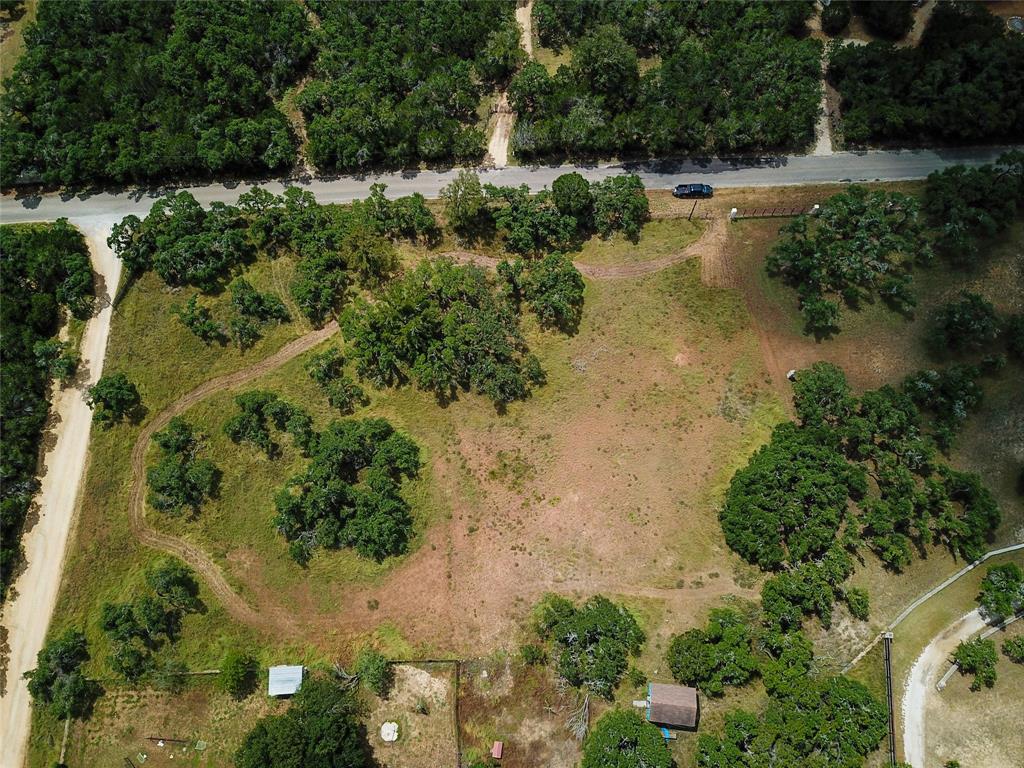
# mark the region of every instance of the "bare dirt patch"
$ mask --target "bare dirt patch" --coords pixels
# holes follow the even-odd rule
[[[366,718],[368,737],[376,764],[383,768],[432,768],[456,763],[457,749],[454,716],[454,664],[421,665],[400,664],[394,666],[395,680],[387,700],[376,699]],[[380,729],[385,722],[398,723],[399,736],[397,741],[390,743],[381,740]]]

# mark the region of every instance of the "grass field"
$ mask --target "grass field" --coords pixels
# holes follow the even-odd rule
[[[0,14],[0,92],[2,92],[2,81],[9,77],[13,72],[15,64],[25,48],[24,37],[24,29],[36,18],[38,0],[25,0],[20,12],[12,16],[6,13]]]
[[[924,363],[917,334],[929,308],[957,291],[965,278],[938,268],[917,279],[921,310],[911,323],[875,307],[844,317],[844,333],[822,344],[801,335],[793,293],[765,277],[761,263],[781,221],[730,224],[725,240],[693,259],[642,278],[588,280],[583,321],[574,337],[540,331],[530,317],[523,318],[527,340],[547,371],[547,384],[500,416],[488,402],[470,394],[445,407],[417,389],[369,390],[370,404],[355,415],[383,416],[416,439],[425,457],[421,477],[405,488],[416,518],[410,553],[376,564],[346,552],[318,552],[305,570],[291,562],[283,539],[272,528],[273,492],[306,463],[282,436],[283,455],[271,462],[248,445],[235,446],[222,434],[223,423],[233,412],[233,391],[210,396],[184,415],[207,434],[206,453],[224,472],[221,493],[193,520],[147,516],[158,527],[203,547],[244,597],[257,608],[287,612],[303,632],[261,634],[233,623],[207,594],[208,613],[189,617],[175,653],[193,669],[213,668],[229,645],[250,648],[263,663],[321,664],[350,657],[366,641],[403,658],[431,652],[482,660],[463,693],[463,735],[474,750],[506,732],[519,743],[551,744],[542,754],[548,765],[572,765],[579,755],[565,736],[551,681],[513,660],[534,603],[547,590],[580,597],[600,591],[626,603],[640,617],[650,639],[636,665],[652,679],[668,680],[663,654],[671,635],[703,623],[709,609],[727,600],[756,601],[760,576],[727,550],[717,522],[717,507],[733,473],[788,413],[790,395],[784,372],[824,358],[841,364],[858,390],[896,380]],[[127,524],[128,456],[140,426],[123,425],[95,435],[75,542],[65,573],[55,627],[84,626],[94,649],[93,673],[104,674],[107,649],[94,618],[102,601],[131,597],[156,554],[137,546]],[[197,383],[259,360],[309,328],[298,320],[269,330],[266,338],[248,352],[200,345],[168,311],[190,294],[171,294],[151,275],[132,288],[114,318],[108,366],[137,381],[150,417]],[[988,386],[985,406],[970,421],[952,461],[980,471],[999,496],[1006,520],[995,541],[1009,541],[1024,520],[1010,477],[1022,447],[1012,428],[1023,407],[1014,396],[1020,370],[1012,366]],[[840,611],[835,632],[814,632],[825,665],[838,664],[916,595],[959,566],[938,549],[897,578],[880,570],[870,554],[853,580],[872,592],[872,620],[854,623]],[[650,195],[655,216],[637,246],[620,239],[587,242],[572,258],[587,265],[633,264],[675,253],[699,238],[704,224],[680,221],[693,205],[656,191]],[[252,723],[258,704],[233,705],[197,683],[159,725],[189,733],[190,724],[223,717]],[[305,374],[300,357],[243,389],[268,389],[309,410],[319,427],[336,416]],[[1013,308],[1013,275],[1021,275],[1020,225],[996,247],[985,271],[971,277],[1003,310]],[[832,190],[727,190],[702,207],[720,213],[742,205],[811,205]],[[101,764],[118,749],[136,749],[135,730],[119,740],[86,725],[73,728],[74,753],[85,764]],[[759,682],[704,704],[701,731],[716,730],[730,708],[760,709],[765,693]],[[292,264],[259,260],[248,272],[256,287],[286,296]],[[52,760],[62,725],[36,718],[33,766]],[[134,722],[133,712],[150,700],[119,692],[99,705],[108,722]],[[709,287],[701,281],[707,259],[726,260],[739,289]],[[207,751],[203,765],[223,765],[245,727],[224,728],[215,736],[224,751]],[[692,766],[695,737],[684,735],[673,747],[681,768]],[[410,264],[433,251],[403,245],[403,263]],[[856,674],[878,685],[869,655]],[[930,623],[918,630],[908,620],[907,635],[926,637]],[[638,692],[622,688],[617,699],[626,704]],[[497,255],[499,246],[484,243],[475,250]],[[458,247],[446,239],[433,253]]]

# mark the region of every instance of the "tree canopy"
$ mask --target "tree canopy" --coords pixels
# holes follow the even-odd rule
[[[914,267],[930,261],[931,251],[924,236],[925,223],[915,199],[898,192],[872,191],[855,185],[825,200],[817,216],[801,215],[782,228],[782,238],[773,248],[766,260],[766,270],[797,290],[807,333],[828,337],[839,330],[840,302],[853,309],[880,298],[893,309],[905,311],[914,306],[915,301],[910,291],[911,273]]]
[[[272,103],[297,77],[312,53],[312,33],[302,8],[292,3],[236,2],[196,2],[192,0],[141,4],[116,0],[42,0],[35,21],[25,30],[25,50],[4,86],[0,140],[5,147],[0,182],[5,187],[20,179],[77,187],[248,173],[282,172],[293,165],[297,143],[287,119]]]
[[[217,492],[221,472],[210,459],[198,457],[204,443],[204,436],[196,431],[181,417],[173,417],[165,429],[154,434],[153,439],[161,450],[161,459],[147,470],[147,481],[149,488],[146,501],[155,509],[173,516],[178,516],[188,511],[196,515],[203,503]]]
[[[674,637],[665,656],[675,680],[683,684],[697,687],[707,695],[718,696],[723,694],[726,685],[741,685],[749,680],[759,667],[753,652],[751,631],[745,618],[733,609],[712,609],[706,630],[693,629]]]
[[[119,372],[102,376],[87,391],[86,402],[93,411],[93,421],[105,427],[109,427],[134,415],[141,406],[141,397],[134,383],[129,380],[125,374]]]
[[[480,393],[499,406],[527,397],[533,387],[544,380],[540,365],[523,340],[514,310],[497,292],[491,279],[478,266],[458,266],[443,258],[424,262],[383,288],[373,304],[359,299],[344,312],[341,322],[358,374],[379,386],[396,386],[413,380],[420,388],[434,393],[442,401],[452,400],[460,390]]]
[[[938,541],[955,554],[971,561],[984,553],[985,543],[1002,519],[997,503],[977,475],[957,471],[938,461],[932,438],[923,430],[921,413],[911,397],[888,386],[854,396],[841,370],[825,362],[797,373],[793,402],[800,422],[779,424],[768,441],[732,479],[719,515],[728,545],[748,561],[778,573],[765,583],[762,593],[763,610],[770,623],[783,628],[798,628],[803,616],[814,613],[828,626],[834,601],[845,600],[853,613],[866,613],[867,596],[843,587],[853,568],[851,554],[866,544],[890,569],[903,569],[913,558],[913,543],[919,548]]]
[[[549,594],[538,609],[538,631],[542,638],[553,641],[557,649],[557,667],[559,675],[572,685],[584,687],[593,693],[611,700],[615,688],[626,670],[629,657],[638,654],[646,638],[643,631],[629,610],[601,595],[595,595],[578,606],[564,598]]]
[[[314,443],[311,463],[305,471],[291,478],[277,496],[275,525],[290,543],[290,553],[298,562],[306,563],[316,548],[352,547],[363,556],[379,560],[405,551],[412,525],[409,504],[401,495],[402,479],[416,477],[420,468],[419,448],[408,436],[395,430],[387,421],[379,419],[337,421],[330,423]]]
[[[311,678],[305,681],[284,714],[264,716],[247,735],[235,755],[235,765],[239,768],[363,768],[368,765],[367,748],[359,717],[359,704],[351,692],[326,679]]]
[[[895,141],[906,144],[954,143],[1011,141],[1024,134],[1024,64],[1024,36],[1007,32],[1003,21],[978,3],[941,3],[936,6],[919,45],[898,48],[887,42],[876,42],[865,45],[834,45],[830,48],[827,75],[841,95],[842,133],[846,141],[855,145]],[[890,2],[863,3],[872,9],[865,17],[869,24],[880,16],[905,14],[905,4]],[[906,22],[893,23],[879,19],[897,35]]]
[[[983,687],[992,688],[997,680],[996,664],[998,660],[994,640],[977,637],[971,640],[961,641],[953,653],[953,658],[959,669],[961,675],[973,675],[970,690],[978,691]]]
[[[69,629],[59,636],[49,640],[38,654],[36,668],[26,673],[29,692],[37,706],[43,705],[58,719],[83,716],[99,692],[98,686],[86,678],[81,666],[90,659],[86,638],[81,631]]]
[[[820,43],[802,34],[813,7],[808,1],[772,4],[719,2],[693,4],[649,0],[627,3],[607,3],[590,0],[538,0],[533,7],[534,26],[543,45],[557,50],[571,45],[571,61],[551,75],[541,63],[529,62],[510,80],[509,101],[519,116],[512,137],[512,151],[521,158],[667,155],[680,152],[707,153],[804,146],[811,140],[820,94]],[[652,65],[641,67],[639,57],[658,57]]]
[[[1024,608],[1024,571],[1013,562],[990,567],[982,581],[978,598],[979,606],[991,617],[997,619],[1007,618]]]
[[[523,60],[512,0],[431,2],[366,3],[355,0],[315,0],[308,5],[321,21],[312,79],[295,99],[307,122],[308,155],[319,169],[352,170],[380,165],[395,167],[442,161],[478,162],[484,155],[484,133],[478,128],[476,111],[482,95],[507,78]]]
[[[583,744],[582,768],[672,768],[674,761],[663,737],[658,728],[647,722],[635,710],[613,709],[602,715]]]
[[[54,339],[65,313],[82,320],[91,315],[94,298],[93,279],[87,246],[80,232],[63,219],[48,225],[0,225],[0,327],[0,381],[0,431],[4,435],[0,443],[0,603],[4,600],[18,557],[22,524],[38,484],[36,477],[39,445],[49,409],[50,377],[61,373],[56,361],[73,353]]]

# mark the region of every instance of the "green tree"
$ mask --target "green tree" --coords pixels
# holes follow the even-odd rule
[[[133,415],[141,405],[141,397],[135,385],[122,373],[103,375],[87,392],[86,402],[93,411],[93,421],[105,427],[109,427]]]
[[[856,13],[863,18],[869,30],[874,34],[890,40],[897,40],[905,36],[910,30],[913,25],[914,0],[854,0],[853,8]]]
[[[220,689],[234,698],[239,700],[251,694],[255,689],[257,678],[257,668],[256,661],[248,654],[233,648],[227,651],[221,661],[217,684]]]
[[[589,182],[580,174],[576,172],[559,175],[552,184],[552,197],[557,208],[564,215],[575,219],[580,229],[586,229],[590,224],[593,215],[594,201]]]
[[[977,599],[980,607],[992,618],[999,620],[1013,615],[1024,606],[1024,571],[1013,562],[1001,565],[989,567],[981,583],[980,591]]]
[[[235,765],[239,768],[363,768],[369,765],[366,757],[368,749],[362,730],[359,704],[350,692],[327,680],[311,679],[305,682],[285,713],[263,717],[246,736],[235,755]]]
[[[924,234],[925,224],[916,200],[906,195],[881,191],[870,192],[860,186],[852,186],[845,191],[827,199],[816,217],[801,215],[782,228],[782,236],[766,259],[766,270],[797,290],[807,333],[826,337],[838,330],[839,306],[833,295],[853,310],[879,296],[892,309],[906,313],[916,303],[910,291],[911,273],[915,266],[930,261],[931,252]]]
[[[822,8],[821,15],[821,22],[822,30],[830,36],[834,36],[843,31],[848,25],[851,19],[851,9],[849,0],[832,0],[828,5]]]
[[[28,690],[37,706],[43,706],[50,711],[55,718],[81,717],[87,712],[99,692],[98,686],[86,679],[81,667],[90,659],[86,638],[82,632],[69,629],[59,636],[49,640],[37,656],[37,667],[23,675],[28,681]]]
[[[201,340],[206,343],[224,343],[227,339],[227,335],[222,324],[215,321],[209,308],[202,306],[198,304],[198,294],[193,294],[183,307],[174,307],[172,311],[186,327]]]
[[[1020,664],[1024,664],[1024,636],[1018,636],[1004,641],[1002,647],[1002,651],[1012,662]]]
[[[466,236],[473,236],[489,224],[490,214],[483,188],[478,175],[470,170],[462,170],[452,182],[441,190],[441,198],[444,204],[445,217],[450,227],[455,231]]]
[[[382,698],[387,698],[394,681],[394,671],[392,666],[384,655],[370,647],[364,647],[357,656],[355,662],[355,671],[364,685],[376,695]]]
[[[613,104],[622,104],[633,98],[640,80],[636,50],[626,42],[615,26],[600,26],[582,38],[573,52],[572,68],[579,81],[591,92],[600,95]]]
[[[851,614],[856,618],[862,621],[867,621],[870,613],[870,608],[869,595],[864,589],[853,587],[844,590],[844,599]]]
[[[982,349],[993,343],[1000,336],[1001,324],[992,304],[981,296],[972,292],[962,291],[959,299],[943,305],[934,315],[926,336],[926,344],[937,354],[944,354],[948,351],[959,352]]]
[[[147,483],[149,487],[147,502],[156,510],[177,516],[187,509],[197,514],[204,501],[216,493],[220,479],[220,471],[211,460],[197,457],[203,443],[203,436],[195,432],[191,426],[180,417],[173,417],[166,429],[154,434],[153,439],[161,449],[162,456],[158,463],[147,470]]]
[[[613,709],[602,716],[584,742],[582,768],[671,768],[675,763],[659,729],[647,722],[635,710]]]
[[[351,546],[364,556],[380,560],[405,551],[412,525],[409,505],[401,494],[402,479],[415,477],[420,469],[419,447],[406,435],[397,431],[384,419],[332,421],[317,440],[311,463],[304,472],[293,477],[277,495],[275,526],[290,543],[290,553],[298,562],[305,563],[317,547],[336,548]]]
[[[537,358],[528,352],[513,309],[498,293],[486,273],[476,266],[457,266],[447,259],[421,262],[417,267],[384,288],[373,304],[360,300],[345,311],[341,322],[358,374],[380,387],[397,386],[413,380],[420,388],[434,393],[442,403],[453,400],[460,390],[477,392],[491,400],[499,409],[510,402],[528,397],[533,387],[544,380]]]
[[[506,274],[520,273],[515,281],[518,294],[527,304],[544,327],[555,328],[570,334],[575,334],[582,316],[585,285],[580,272],[568,257],[560,253],[551,253],[537,261],[511,268]]]
[[[650,215],[649,202],[644,192],[644,186],[637,175],[621,175],[611,177],[591,185],[594,207],[594,221],[596,229],[604,238],[616,231],[622,231],[627,238],[635,242],[639,239],[643,224],[648,220]]]
[[[199,586],[192,569],[177,559],[169,557],[159,561],[146,572],[146,584],[162,599],[170,605],[183,612],[199,612],[204,608],[199,596]]]
[[[770,442],[755,453],[746,467],[734,475],[719,516],[728,545],[748,561],[769,571],[818,557],[831,548],[843,529],[847,516],[849,497],[861,497],[867,490],[864,471],[850,463],[832,447],[817,442],[814,438],[791,423],[784,423],[774,429]]]
[[[742,615],[732,609],[712,609],[706,630],[694,629],[673,638],[666,655],[666,660],[675,679],[680,683],[697,687],[708,695],[719,696],[723,694],[726,685],[742,685],[754,675],[758,666],[752,650],[750,628]]]
[[[312,380],[322,389],[332,407],[336,408],[344,414],[351,414],[358,405],[366,404],[368,399],[363,389],[349,376],[344,372],[345,358],[337,348],[333,347],[313,356],[305,364],[306,370]]]
[[[997,678],[996,670],[997,656],[994,642],[989,639],[976,638],[968,641],[961,641],[954,652],[953,657],[962,675],[972,674],[973,678],[970,689],[977,692],[982,686],[990,688],[994,686]]]
[[[572,685],[585,687],[593,693],[611,700],[614,689],[627,669],[629,656],[638,654],[646,636],[628,609],[596,594],[577,608],[570,603],[548,601],[543,611],[547,617],[540,625],[541,637],[554,641],[558,649],[557,665],[559,674]]]

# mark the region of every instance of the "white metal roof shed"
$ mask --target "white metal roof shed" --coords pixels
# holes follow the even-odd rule
[[[272,697],[293,695],[301,688],[304,670],[303,666],[278,665],[269,668],[268,695]]]

